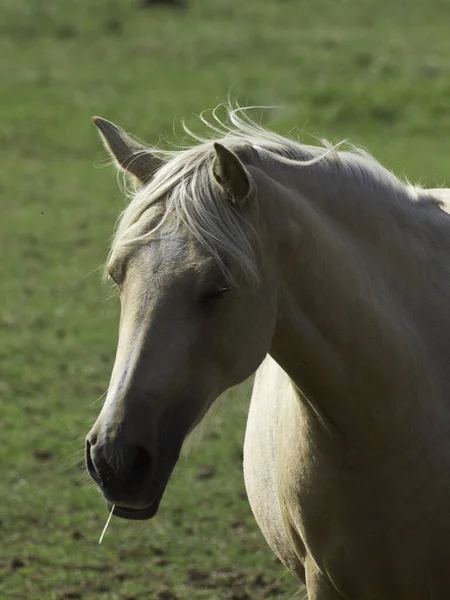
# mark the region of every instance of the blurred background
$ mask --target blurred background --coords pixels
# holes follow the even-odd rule
[[[243,390],[214,413],[202,441],[177,468],[156,519],[141,524],[113,519],[101,547],[97,542],[107,516],[103,500],[84,475],[82,465],[84,437],[98,413],[114,359],[119,311],[118,299],[101,280],[101,269],[116,220],[124,206],[113,169],[96,169],[106,158],[90,116],[100,114],[149,142],[175,141],[181,118],[199,132],[197,114],[231,97],[241,104],[277,105],[282,108],[264,114],[264,124],[311,144],[314,135],[335,142],[345,138],[366,147],[397,174],[433,187],[449,182],[450,134],[450,5],[447,0],[171,0],[2,0],[0,9],[0,598],[4,599],[237,600],[299,598],[298,585],[273,556],[254,522],[245,495],[242,473],[242,446],[249,391]]]

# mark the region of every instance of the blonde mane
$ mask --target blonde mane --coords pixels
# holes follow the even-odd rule
[[[212,111],[210,121],[203,112],[199,118],[211,133],[211,137],[205,137],[195,134],[183,123],[184,132],[194,141],[193,145],[170,150],[147,146],[148,150],[165,161],[150,183],[133,192],[129,203],[119,219],[111,249],[111,254],[119,247],[147,244],[157,236],[163,224],[169,223],[176,228],[182,223],[210,255],[215,258],[230,281],[230,274],[223,258],[229,258],[249,281],[258,282],[258,271],[251,237],[252,229],[239,210],[223,198],[223,191],[213,178],[211,166],[215,154],[213,144],[217,141],[236,151],[246,148],[252,150],[256,165],[271,159],[280,165],[321,166],[310,174],[315,178],[323,180],[323,185],[336,187],[336,176],[364,190],[365,196],[370,186],[380,197],[380,187],[395,198],[405,197],[410,201],[421,200],[421,189],[403,183],[383,167],[366,151],[352,146],[346,151],[338,150],[346,141],[332,145],[321,139],[322,147],[305,145],[264,128],[248,117],[247,110],[260,107],[235,108],[227,105],[225,119],[219,119],[217,108]],[[142,235],[134,237],[125,236],[132,225],[145,218],[147,210],[164,200],[163,218]]]

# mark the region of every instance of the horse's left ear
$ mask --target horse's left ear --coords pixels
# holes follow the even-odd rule
[[[213,175],[218,184],[222,187],[226,195],[235,203],[239,203],[245,200],[249,195],[251,188],[250,176],[238,156],[217,142],[214,145],[215,155],[212,166]]]
[[[100,117],[93,117],[93,121],[98,128],[105,147],[112,156],[118,167],[122,169],[129,174],[134,176],[140,183],[144,184],[148,182],[162,165],[164,161],[152,153],[146,148],[135,141],[118,126]]]
[[[446,212],[450,213],[450,188],[437,188],[433,189],[425,189],[422,191],[430,195],[434,204]]]

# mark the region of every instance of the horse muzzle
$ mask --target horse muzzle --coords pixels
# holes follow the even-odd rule
[[[156,515],[165,490],[165,485],[163,489],[148,507],[139,509],[122,506],[107,501],[107,506],[109,513],[113,508],[113,515],[120,518],[131,520],[147,520],[152,518]]]
[[[88,434],[86,441],[86,464],[89,474],[99,487],[106,500],[109,511],[114,506],[113,515],[121,518],[133,520],[144,520],[152,518],[156,515],[170,476],[179,457],[179,452],[170,452],[172,458],[168,458],[169,452],[161,452],[165,459],[158,460],[157,455],[145,444],[132,444],[121,434],[111,437],[104,435],[101,439],[94,429]],[[175,443],[172,448],[180,446]]]

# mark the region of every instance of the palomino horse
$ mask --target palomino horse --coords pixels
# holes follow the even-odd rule
[[[244,472],[248,495],[256,520],[273,551],[306,586],[309,600],[421,600],[450,598],[450,217],[440,206],[447,191],[426,191],[404,184],[364,152],[305,146],[256,126],[242,111],[229,110],[227,122],[211,126],[218,141],[197,138],[197,146],[167,153],[139,145],[116,126],[100,118],[95,119],[106,146],[120,167],[140,183],[120,220],[107,265],[108,273],[120,289],[121,315],[117,354],[106,401],[87,439],[86,465],[116,516],[135,520],[154,517],[185,439],[220,394],[257,371],[245,440]]]

